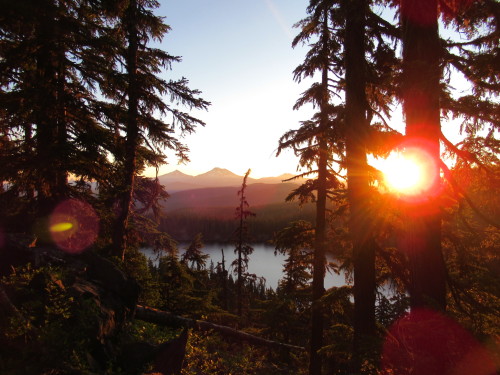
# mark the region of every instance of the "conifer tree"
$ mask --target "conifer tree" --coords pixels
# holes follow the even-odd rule
[[[282,290],[287,296],[292,296],[299,291],[302,291],[308,288],[312,274],[312,250],[314,243],[314,228],[311,223],[301,220],[292,223],[287,227],[279,231],[275,236],[273,242],[275,246],[275,253],[280,253],[287,256],[283,265],[283,271],[284,277],[279,283],[277,290]]]
[[[500,150],[500,143],[494,134],[499,131],[500,117],[500,104],[497,99],[500,92],[500,70],[498,62],[500,9],[497,1],[470,2],[466,1],[443,1],[439,3],[443,26],[453,32],[441,37],[441,59],[443,70],[440,99],[441,114],[443,119],[457,120],[460,125],[459,130],[465,139],[455,145],[447,139],[441,131],[440,138],[449,156],[455,157],[458,166],[471,168],[477,166],[490,176],[494,175],[488,164],[497,163]],[[450,181],[456,194],[470,205],[474,205],[455,182]],[[469,89],[459,91],[455,84],[454,78],[461,75],[467,83]],[[445,178],[450,179],[446,166],[442,164],[445,174]]]
[[[416,2],[403,0],[401,6],[403,45],[403,75],[402,79],[403,107],[406,123],[406,137],[420,147],[424,147],[434,162],[430,166],[433,170],[428,171],[429,175],[439,176],[440,144],[440,107],[439,103],[441,70],[440,63],[440,45],[438,30],[438,0],[428,0]],[[441,252],[441,215],[439,211],[430,208],[438,206],[434,196],[429,196],[426,201],[410,207],[409,212],[413,211],[407,242],[411,279],[411,288],[410,295],[412,307],[429,306],[444,310],[446,305],[445,269]],[[437,177],[431,191],[438,191],[440,183]]]
[[[180,57],[173,56],[161,50],[147,46],[151,38],[160,41],[169,28],[160,17],[154,15],[152,11],[160,5],[157,1],[134,0],[116,0],[109,13],[116,17],[116,27],[111,31],[115,39],[114,72],[111,72],[102,90],[113,103],[104,106],[106,122],[116,129],[119,136],[115,154],[119,168],[117,215],[113,232],[113,245],[115,255],[124,258],[127,245],[127,231],[133,206],[135,178],[147,164],[157,166],[165,162],[163,149],[174,149],[180,160],[188,160],[187,153],[188,149],[172,134],[177,127],[182,132],[192,133],[197,125],[205,125],[202,121],[176,108],[174,104],[180,104],[192,109],[205,109],[211,104],[199,97],[200,91],[189,89],[187,79],[166,81],[158,76],[162,69],[170,68],[172,63],[180,61]],[[170,102],[163,100],[168,94]],[[155,112],[159,113],[162,117],[156,117]]]
[[[245,195],[247,184],[247,180],[251,171],[249,168],[244,176],[241,188],[238,192],[239,200],[239,205],[236,209],[236,218],[238,221],[238,226],[235,232],[236,238],[236,244],[235,253],[237,257],[232,264],[235,268],[235,274],[237,277],[236,284],[237,292],[237,313],[239,317],[242,317],[243,309],[243,288],[245,280],[245,274],[248,269],[248,264],[249,260],[248,256],[252,254],[253,248],[247,242],[248,231],[247,222],[247,218],[256,215],[249,210],[249,204]]]
[[[348,201],[350,208],[350,228],[353,250],[355,281],[355,335],[357,344],[363,335],[373,336],[375,328],[375,244],[373,230],[373,214],[370,210],[370,197],[375,191],[369,187],[373,178],[366,161],[366,154],[384,152],[384,143],[397,134],[387,125],[386,118],[390,116],[389,106],[396,90],[391,86],[397,62],[389,42],[397,36],[391,25],[370,9],[368,2],[330,1],[311,1],[308,11],[313,19],[326,9],[330,24],[323,35],[317,20],[315,24],[303,21],[303,41],[318,34],[318,43],[312,44],[304,64],[300,68],[305,76],[313,76],[312,72],[328,71],[331,75],[320,84],[315,84],[297,101],[296,108],[309,101],[320,106],[320,113],[328,115],[328,121],[323,121],[323,141],[327,142],[328,189],[337,189],[342,186],[336,179],[339,174],[331,169],[333,162],[337,163],[340,169],[347,169]],[[314,160],[320,161],[320,151],[311,147],[312,139],[322,133],[313,127],[314,121],[304,122],[301,129],[287,133],[282,137],[280,147],[292,147],[301,158],[301,167]],[[322,107],[319,103],[323,98],[338,95],[340,100],[345,93],[345,106],[329,104]],[[313,183],[309,183],[309,190],[306,185],[297,191],[303,196],[310,195]],[[328,48],[321,50],[322,36],[327,34]],[[318,114],[314,120],[321,124],[322,115]],[[312,94],[317,94],[318,102],[314,102]],[[365,38],[365,34],[369,34],[371,39]],[[327,69],[321,70],[322,63]],[[319,205],[318,212],[323,211]],[[318,189],[318,200],[321,195]],[[311,369],[312,373],[319,370]]]
[[[315,236],[313,262],[311,333],[309,374],[321,374],[322,361],[318,352],[323,345],[324,314],[320,301],[325,292],[324,285],[326,258],[327,235],[326,231],[327,215],[327,197],[329,189],[340,187],[336,177],[331,168],[333,154],[341,155],[342,143],[337,135],[339,127],[333,124],[338,120],[340,107],[333,106],[330,102],[333,87],[336,83],[330,78],[335,71],[337,58],[340,46],[333,35],[331,14],[332,1],[311,1],[307,11],[309,16],[295,25],[301,29],[292,44],[293,47],[310,42],[311,38],[316,40],[312,44],[304,62],[294,70],[294,79],[299,82],[304,78],[312,77],[318,72],[321,76],[320,82],[314,83],[297,101],[293,109],[297,109],[310,102],[318,110],[312,120],[302,122],[301,128],[295,131],[288,132],[281,138],[278,153],[285,148],[292,148],[300,159],[301,166],[309,169],[303,176],[316,173],[318,177],[314,180],[310,180],[296,193],[302,195],[302,199],[315,191],[316,211]]]
[[[492,100],[500,92],[499,65],[494,63],[498,48],[498,23],[500,16],[498,5],[491,1],[477,2],[458,1],[454,2],[429,0],[417,3],[402,1],[400,10],[402,27],[403,57],[402,98],[406,124],[406,135],[410,141],[426,150],[435,160],[428,175],[439,175],[441,170],[459,199],[463,199],[474,208],[474,204],[454,181],[446,166],[440,159],[440,142],[444,143],[449,155],[453,155],[461,166],[477,165],[488,171],[487,164],[498,159],[499,145],[494,136],[495,129],[498,129],[499,105]],[[426,306],[441,309],[446,308],[446,274],[441,247],[441,214],[438,209],[441,181],[438,177],[431,191],[437,192],[423,203],[411,206],[410,211],[421,211],[421,216],[413,219],[408,242],[409,257],[411,270],[412,307]],[[443,134],[441,127],[441,118],[460,120],[465,139],[457,145],[452,144]],[[440,38],[438,26],[441,15],[444,28],[453,28],[461,34],[463,40],[457,41],[453,34],[445,40]],[[465,78],[469,89],[458,93],[450,80],[459,74]],[[424,250],[415,251],[417,247]]]
[[[35,198],[38,204],[38,217],[46,216],[58,201],[73,194],[67,180],[69,175],[91,179],[106,173],[108,164],[106,160],[106,144],[109,134],[98,126],[94,109],[96,83],[99,79],[99,74],[91,62],[99,61],[99,56],[102,51],[97,41],[97,35],[100,25],[97,7],[87,1],[56,1],[46,0],[37,2],[36,1],[2,2],[2,34],[1,91],[0,99],[6,112],[3,129],[8,137],[15,140],[16,147],[9,156],[18,162],[13,163],[6,179],[21,193]]]
[[[370,209],[373,192],[370,188],[370,180],[367,159],[367,153],[369,140],[368,101],[366,93],[367,89],[366,30],[368,2],[363,0],[344,1],[345,20],[345,36],[344,40],[345,58],[345,127],[347,186],[349,209],[349,233],[352,245],[354,281],[354,310],[353,325],[354,331],[353,354],[353,371],[359,371],[361,366],[362,345],[375,335],[375,248],[373,228],[374,217]]]
[[[202,239],[202,234],[198,233],[193,240],[184,253],[181,257],[181,262],[189,265],[190,262],[190,268],[199,271],[205,269],[206,265],[206,261],[210,256],[207,254],[203,254],[202,250],[204,246]]]

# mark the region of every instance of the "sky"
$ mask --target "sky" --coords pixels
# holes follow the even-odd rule
[[[206,172],[215,167],[225,168],[241,176],[251,167],[251,177],[258,178],[296,172],[297,160],[290,152],[275,157],[279,139],[286,131],[299,127],[301,121],[311,118],[312,108],[294,112],[292,107],[306,86],[297,84],[293,79],[293,69],[302,62],[306,48],[291,49],[292,40],[297,31],[292,25],[306,16],[307,0],[160,0],[161,6],[155,13],[164,17],[171,30],[164,38],[160,47],[171,54],[182,57],[182,62],[174,64],[171,70],[162,75],[167,79],[188,78],[190,88],[202,90],[202,98],[212,103],[208,110],[192,113],[207,124],[204,128],[198,128],[195,134],[187,136],[181,140],[189,147],[191,162],[179,166],[174,154],[167,153],[169,164],[160,169],[160,175],[178,169],[182,172],[195,175]],[[150,169],[145,174],[155,173]]]
[[[190,88],[201,90],[203,98],[211,103],[208,111],[192,112],[194,116],[204,121],[207,126],[198,128],[196,132],[181,139],[190,149],[190,162],[179,165],[174,153],[167,152],[168,164],[161,167],[159,171],[160,175],[177,170],[193,175],[204,173],[215,167],[224,168],[243,176],[248,169],[252,169],[251,177],[256,178],[276,176],[286,173],[297,173],[297,158],[290,152],[284,152],[276,158],[276,151],[280,137],[287,131],[300,127],[300,122],[311,118],[313,111],[310,106],[294,112],[293,105],[311,82],[295,83],[292,71],[302,62],[308,46],[291,47],[292,40],[299,30],[292,26],[306,16],[306,10],[309,0],[160,0],[161,7],[154,13],[163,17],[171,29],[158,46],[172,55],[182,56],[182,61],[173,65],[172,70],[162,74],[165,79],[188,78]],[[458,126],[442,123],[443,132],[453,141],[458,141],[456,131]],[[405,129],[401,114],[396,111],[390,125],[401,132]],[[145,174],[151,177],[156,172],[151,167]],[[380,160],[371,163],[379,168]]]

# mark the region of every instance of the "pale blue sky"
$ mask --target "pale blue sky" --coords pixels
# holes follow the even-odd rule
[[[166,22],[172,29],[160,46],[170,54],[182,56],[183,62],[173,65],[173,70],[167,73],[167,77],[177,78],[184,76],[190,80],[190,87],[203,91],[203,98],[213,103],[208,112],[195,113],[208,125],[184,139],[190,150],[190,164],[178,166],[174,156],[169,157],[170,164],[160,169],[161,174],[177,169],[190,174],[203,173],[215,167],[226,168],[238,174],[244,174],[247,169],[252,168],[252,177],[272,176],[296,170],[296,159],[286,154],[276,159],[275,153],[279,137],[286,131],[299,126],[299,121],[309,119],[311,112],[306,110],[300,113],[291,109],[304,88],[293,81],[292,71],[302,61],[305,49],[291,49],[291,41],[297,30],[292,25],[304,17],[308,0],[161,0],[161,7],[156,13],[166,17]]]
[[[173,28],[165,37],[160,47],[171,54],[183,57],[181,62],[174,65],[172,71],[166,72],[166,78],[178,78],[185,76],[190,82],[190,87],[202,90],[204,99],[212,103],[208,111],[193,114],[207,123],[206,127],[198,129],[196,133],[185,137],[184,141],[190,149],[190,164],[178,165],[175,156],[169,154],[169,164],[160,169],[160,175],[178,169],[189,174],[203,173],[215,167],[226,168],[240,175],[244,174],[248,168],[252,168],[252,177],[256,178],[296,172],[297,160],[291,153],[283,153],[278,159],[275,155],[279,138],[287,131],[298,127],[300,122],[311,118],[312,108],[305,108],[300,111],[293,111],[292,106],[309,83],[298,84],[294,82],[292,73],[295,67],[303,61],[307,47],[291,48],[291,41],[298,31],[291,26],[306,16],[306,10],[309,0],[160,0],[161,6],[155,14],[166,17],[165,21]],[[400,112],[396,110],[391,121],[393,128],[403,131],[404,126]],[[457,141],[456,124],[443,124],[443,130],[453,141]],[[155,174],[150,169],[147,174]]]

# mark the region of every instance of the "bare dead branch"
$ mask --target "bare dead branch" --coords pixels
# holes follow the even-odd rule
[[[304,351],[307,350],[303,347],[282,343],[275,341],[266,339],[253,335],[228,327],[201,320],[197,320],[183,317],[164,311],[145,306],[137,305],[135,317],[140,320],[161,325],[179,325],[201,331],[208,331],[213,330],[223,335],[223,336],[243,341],[256,345],[283,349]]]

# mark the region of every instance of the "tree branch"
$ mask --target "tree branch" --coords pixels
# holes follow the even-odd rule
[[[488,224],[493,226],[498,229],[500,229],[500,224],[496,222],[482,213],[480,209],[476,206],[467,194],[461,189],[453,178],[449,169],[443,161],[440,161],[440,167],[443,172],[446,179],[451,185],[453,189],[458,195],[462,196],[469,206],[482,220]]]
[[[162,325],[180,325],[200,331],[206,331],[213,330],[221,334],[226,337],[248,342],[252,344],[257,345],[283,349],[304,351],[307,350],[303,347],[282,343],[262,338],[225,326],[219,325],[205,321],[187,318],[164,311],[145,306],[137,305],[135,318],[137,319],[152,323]]]
[[[491,174],[493,172],[485,166],[477,157],[477,156],[470,152],[463,150],[461,150],[444,136],[444,135],[441,131],[440,138],[442,140],[446,147],[447,147],[459,157],[464,160],[470,162],[475,163],[482,169]]]

